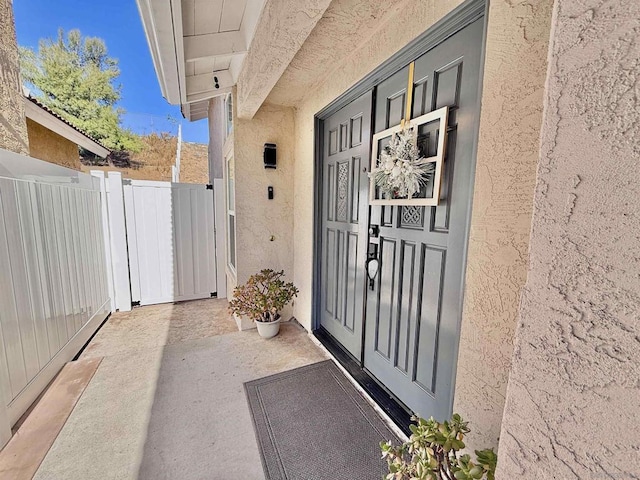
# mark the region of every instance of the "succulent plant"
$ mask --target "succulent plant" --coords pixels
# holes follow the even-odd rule
[[[418,417],[411,417],[415,424],[410,425],[411,435],[408,441],[398,446],[394,446],[389,442],[381,442],[382,458],[387,460],[389,472],[385,480],[494,480],[497,461],[497,456],[493,449],[475,450],[476,462],[472,461],[470,455],[459,453],[465,448],[464,437],[469,432],[468,423],[459,415],[455,413],[450,421],[438,422],[432,418],[428,420]]]
[[[277,320],[279,311],[294,298],[299,292],[292,282],[287,283],[282,279],[284,271],[277,272],[271,269],[263,269],[258,273],[251,276],[245,284],[235,288],[232,299],[229,304],[230,311],[235,314],[248,317],[253,320],[261,322],[271,322]]]

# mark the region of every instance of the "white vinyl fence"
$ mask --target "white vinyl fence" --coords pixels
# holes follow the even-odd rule
[[[130,309],[132,304],[146,305],[216,297],[222,298],[226,296],[226,281],[224,273],[224,245],[215,245],[221,239],[217,227],[213,186],[141,180],[123,180],[118,172],[108,172],[104,182],[106,187],[114,281],[114,309],[125,310]],[[97,176],[104,178],[104,172],[91,172]]]
[[[11,437],[11,428],[65,364],[73,358],[112,311],[132,309],[132,304],[149,304],[226,296],[224,268],[224,246],[215,243],[225,236],[215,225],[214,191],[212,186],[161,182],[123,180],[119,172],[93,172],[89,175],[0,149],[0,448]]]
[[[111,311],[102,218],[100,179],[75,171],[23,156],[0,150],[0,350],[0,441],[2,445],[10,433],[9,426],[15,423],[67,361],[73,358]]]

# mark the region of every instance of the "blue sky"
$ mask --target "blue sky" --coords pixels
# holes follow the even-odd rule
[[[36,47],[40,38],[55,38],[59,27],[67,31],[77,27],[84,35],[102,38],[106,43],[110,56],[117,58],[121,72],[118,82],[122,84],[122,96],[120,104],[128,113],[124,119],[124,124],[141,133],[160,130],[176,130],[175,126],[167,120],[168,115],[182,123],[183,137],[186,141],[208,143],[208,132],[207,121],[189,122],[182,117],[178,106],[169,105],[162,96],[135,0],[15,0],[13,4],[18,42],[22,46]]]

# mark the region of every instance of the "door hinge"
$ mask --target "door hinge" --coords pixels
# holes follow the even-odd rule
[[[206,189],[209,190],[213,190],[213,185],[211,184],[206,184]]]
[[[140,301],[132,301],[131,304],[132,307],[140,306]]]
[[[217,298],[217,292],[211,292],[210,294],[211,298]]]

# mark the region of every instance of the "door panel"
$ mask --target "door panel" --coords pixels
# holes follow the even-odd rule
[[[321,238],[322,245],[321,294],[321,307],[320,324],[332,335],[357,359],[361,359],[365,278],[364,267],[366,259],[368,207],[367,203],[368,179],[365,169],[369,156],[371,132],[370,128],[372,94],[368,92],[324,121],[322,215]]]
[[[398,206],[371,206],[371,225],[379,225],[379,237],[368,240],[377,245],[380,268],[374,284],[367,291],[364,366],[413,411],[423,416],[444,419],[451,414],[462,302],[462,291],[474,168],[473,145],[476,129],[477,102],[483,23],[480,19],[417,59],[415,65],[412,117],[416,117],[446,105],[450,106],[447,153],[444,168],[440,205],[436,207]],[[404,114],[404,103],[396,99],[405,98],[409,72],[404,69],[377,86],[374,132],[378,132],[401,122]],[[440,132],[431,124],[420,128],[418,139],[422,152],[433,150]]]
[[[375,133],[399,124],[405,116],[406,100],[406,94],[408,81],[409,67],[407,66],[394,74],[376,87]]]

